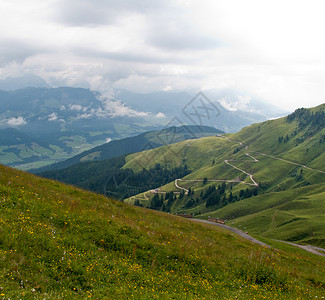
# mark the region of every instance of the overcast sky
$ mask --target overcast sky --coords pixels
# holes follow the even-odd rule
[[[0,78],[19,76],[28,73],[38,74],[54,86],[65,85],[87,87],[107,93],[114,87],[140,92],[164,90],[197,90],[231,88],[241,90],[287,109],[313,106],[325,102],[325,41],[324,37],[325,21],[325,2],[321,0],[244,0],[59,0],[0,0]]]

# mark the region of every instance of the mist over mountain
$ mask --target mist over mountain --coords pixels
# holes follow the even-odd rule
[[[201,93],[192,93],[181,91],[177,92],[171,91],[163,91],[145,94],[134,93],[126,90],[114,90],[115,97],[133,109],[141,111],[145,109],[157,115],[166,116],[170,119],[175,118],[186,124],[191,124],[211,126],[227,132],[236,132],[248,125],[269,119],[282,116],[288,113],[283,110],[260,99],[255,98],[245,93],[238,91],[227,89],[222,90],[212,90]],[[210,115],[205,115],[204,106],[210,111]]]
[[[50,85],[42,78],[36,75],[32,74],[26,74],[26,75],[19,77],[7,77],[4,79],[0,80],[0,89],[3,90],[10,91],[27,88],[29,87],[44,88],[50,88]]]
[[[35,140],[34,147],[26,143],[5,145],[1,151],[1,162],[8,165],[25,169],[36,168],[67,159],[89,149],[113,140],[129,137],[152,130],[189,125],[214,127],[225,132],[236,132],[242,128],[256,122],[264,121],[270,117],[279,116],[282,112],[271,106],[250,96],[234,91],[229,91],[198,93],[164,91],[146,94],[134,93],[126,90],[116,89],[109,98],[97,92],[82,88],[61,87],[57,88],[39,87],[31,87],[14,90],[9,89],[26,84],[37,85],[47,84],[37,76],[26,76],[21,78],[7,79],[1,82],[8,91],[0,90],[0,129],[13,128]]]
[[[165,125],[159,118],[134,111],[115,101],[108,102],[100,98],[100,95],[87,89],[63,87],[61,88],[28,88],[12,91],[0,91],[0,129],[13,128],[18,132],[36,140],[36,144],[42,143],[49,146],[51,151],[37,150],[31,148],[23,142],[19,145],[10,143],[1,148],[1,162],[8,165],[25,169],[51,163],[68,158],[93,147],[103,144],[108,141],[134,135],[147,131],[160,128]]]
[[[324,1],[302,1],[122,0],[30,0],[2,0],[0,6],[0,299],[243,299],[325,299],[325,84],[322,80],[325,76]]]

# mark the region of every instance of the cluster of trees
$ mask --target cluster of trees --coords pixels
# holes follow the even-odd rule
[[[202,191],[200,196],[201,198],[202,199],[206,201],[206,207],[208,207],[213,206],[218,204],[219,206],[221,201],[224,202],[226,195],[225,196],[226,188],[226,183],[224,182],[223,181],[222,185],[218,185],[217,189],[216,186],[213,185],[208,187],[205,191]],[[220,198],[224,197],[223,198],[223,199]]]
[[[245,190],[241,189],[238,195],[233,195],[232,191],[231,193],[230,191],[229,196],[227,196],[226,189],[226,183],[222,183],[222,185],[218,185],[218,187],[213,186],[209,186],[206,190],[207,191],[201,192],[201,198],[206,201],[206,207],[210,207],[215,205],[219,205],[221,207],[234,202],[247,198],[258,195],[258,189],[257,187],[253,189],[246,188]]]
[[[154,195],[154,196],[150,203],[149,208],[154,209],[160,209],[163,211],[169,212],[172,204],[177,198],[177,195],[173,192],[167,192],[164,194],[160,194],[160,197],[158,193]],[[179,195],[180,198],[183,198],[185,194],[185,193],[183,190]],[[165,205],[165,200],[167,200],[167,202]]]
[[[177,198],[181,199],[185,197],[186,201],[183,208],[189,208],[195,205],[200,203],[205,202],[206,207],[209,207],[217,205],[221,207],[234,202],[254,196],[258,195],[259,191],[257,187],[251,188],[241,189],[238,194],[234,195],[231,191],[228,195],[227,190],[227,186],[225,182],[221,183],[223,184],[217,186],[213,185],[209,186],[201,192],[200,197],[194,198],[194,190],[189,189],[189,192],[186,196],[184,191],[178,194],[171,192],[167,192],[163,194],[155,194],[150,203],[149,208],[169,212],[172,205],[176,200]],[[135,201],[135,205],[140,205],[139,201]],[[233,187],[230,185],[229,190]]]
[[[288,135],[288,133],[285,137],[281,136],[278,137],[278,143],[280,143],[284,142],[285,143],[289,141],[290,139]]]
[[[324,128],[325,126],[325,113],[322,109],[322,111],[311,112],[310,110],[303,108],[299,108],[294,112],[287,117],[288,122],[293,122],[291,121],[298,120],[299,122],[299,127],[303,128],[308,126],[310,125],[318,129],[320,128]]]
[[[235,150],[233,152],[233,154],[235,154],[239,152],[239,151],[243,149],[243,147],[240,148],[239,147],[235,148]]]
[[[159,196],[158,192],[157,195],[156,193],[151,201],[149,208],[153,209],[157,209],[162,207],[164,203],[163,195]]]
[[[257,196],[259,192],[258,188],[256,187],[252,189],[246,188],[246,190],[241,189],[239,193],[239,200],[240,200],[252,197],[253,196]]]
[[[130,169],[121,169],[108,180],[106,184],[106,195],[120,199],[123,199],[137,194],[166,184],[178,178],[182,178],[191,172],[187,167],[187,165],[177,167],[170,169],[163,168],[159,163],[152,168],[148,169],[143,169],[141,172],[135,173]],[[157,208],[159,203],[153,204]]]
[[[320,138],[319,143],[325,143],[325,135],[322,135]]]
[[[289,176],[295,178],[296,181],[299,182],[304,182],[304,185],[308,185],[310,184],[305,178],[303,173],[303,169],[300,169],[300,171],[297,167],[297,169],[293,170],[290,174]]]
[[[170,212],[170,208],[174,201],[176,201],[178,195],[179,199],[183,199],[185,196],[185,192],[183,189],[179,194],[177,194],[173,192],[166,192],[165,197],[161,196],[160,200],[158,203],[156,195],[154,198],[151,202],[150,208],[154,208],[154,209],[162,207],[162,211]],[[184,207],[188,208],[190,207],[196,203],[198,199],[194,200],[191,196],[193,196],[195,191],[194,190],[194,189],[189,188],[188,192],[186,196],[187,197],[191,197],[186,203]],[[167,202],[165,206],[163,199],[168,201]]]

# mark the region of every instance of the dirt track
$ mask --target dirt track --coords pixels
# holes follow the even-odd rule
[[[294,246],[298,247],[307,251],[315,254],[321,256],[325,257],[325,249],[323,248],[313,246],[309,245],[302,245],[289,242],[286,241],[276,240],[277,241],[288,244]]]
[[[254,238],[240,230],[236,228],[226,225],[210,221],[199,219],[189,219],[195,221],[209,224],[218,226],[226,229],[233,232],[250,241],[265,247],[271,248],[272,247]],[[323,248],[313,246],[309,245],[301,245],[285,241],[278,240],[274,240],[276,241],[288,244],[302,249],[317,255],[325,257],[325,249]]]
[[[252,242],[260,245],[266,247],[270,248],[270,246],[254,238],[240,230],[236,228],[226,225],[210,221],[199,219],[190,219],[194,221],[195,221],[209,224],[218,226],[226,229],[235,233]]]

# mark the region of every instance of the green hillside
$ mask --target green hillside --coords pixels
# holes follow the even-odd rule
[[[279,250],[258,246],[218,227],[199,223],[160,212],[132,206],[53,181],[44,179],[6,167],[0,166],[0,296],[5,299],[82,299],[86,298],[153,299],[286,299],[321,298],[325,293],[325,259],[287,245],[274,244]]]
[[[153,191],[149,191],[130,198],[126,202],[147,205],[159,197],[161,206],[156,207],[165,211],[199,214],[203,217],[213,216],[230,220],[231,225],[248,227],[252,233],[263,236],[324,246],[325,208],[323,192],[319,190],[325,179],[325,136],[324,119],[325,104],[311,110],[301,109],[287,117],[252,125],[235,134],[205,138],[194,141],[185,141],[169,147],[163,147],[149,151],[128,155],[124,167],[136,170],[145,165],[149,167],[159,164],[168,167],[186,164],[192,172],[178,181],[178,187],[172,182]],[[207,196],[207,191],[215,187],[216,191]],[[191,193],[183,195],[184,191],[191,189]],[[225,192],[221,187],[223,180],[225,185]],[[175,192],[182,192],[179,196]]]
[[[32,137],[17,130],[13,128],[8,128],[4,129],[0,129],[0,159],[1,163],[11,166],[15,166],[19,165],[22,167],[25,165],[32,164],[41,159],[48,160],[50,156],[54,159],[58,159],[62,154],[63,150],[59,147],[54,145],[48,144],[38,139]]]
[[[42,173],[48,171],[65,169],[80,164],[78,167],[83,168],[82,163],[89,162],[93,162],[105,160],[117,157],[123,155],[155,148],[165,145],[176,143],[188,139],[199,138],[223,133],[223,132],[213,127],[192,125],[184,126],[186,125],[178,127],[174,126],[165,128],[161,130],[156,130],[147,132],[131,137],[112,141],[93,148],[87,151],[85,151],[73,157],[61,162],[40,168],[35,170],[30,170],[34,173]],[[92,168],[101,168],[101,163],[96,164],[92,164]]]
[[[208,216],[231,220],[228,225],[237,227],[254,235],[293,242],[298,242],[302,244],[308,244],[325,247],[325,200],[325,188],[324,184],[316,184],[281,192],[273,192],[243,200],[226,206],[213,212],[206,213],[203,218]]]
[[[239,225],[244,221],[235,219],[243,216],[252,233],[262,236],[324,246],[324,218],[319,218],[324,212],[324,204],[321,191],[318,196],[318,187],[325,181],[325,104],[312,109],[299,109],[287,117],[252,125],[235,134],[220,135],[182,141],[178,143],[127,155],[119,160],[120,164],[114,169],[105,166],[111,165],[114,161],[102,161],[96,165],[78,165],[62,171],[44,175],[117,198],[129,203],[171,213],[187,213],[202,217],[215,216],[227,219],[230,224]],[[310,191],[312,201],[305,206],[299,202],[299,212],[295,207],[298,196],[303,194],[306,190]],[[290,209],[275,208],[284,202],[278,200],[285,199]],[[255,203],[256,210],[253,214],[242,207],[251,207],[250,203]],[[244,210],[247,214],[237,214]],[[186,170],[183,174],[178,170]],[[159,168],[160,174],[156,173]]]

